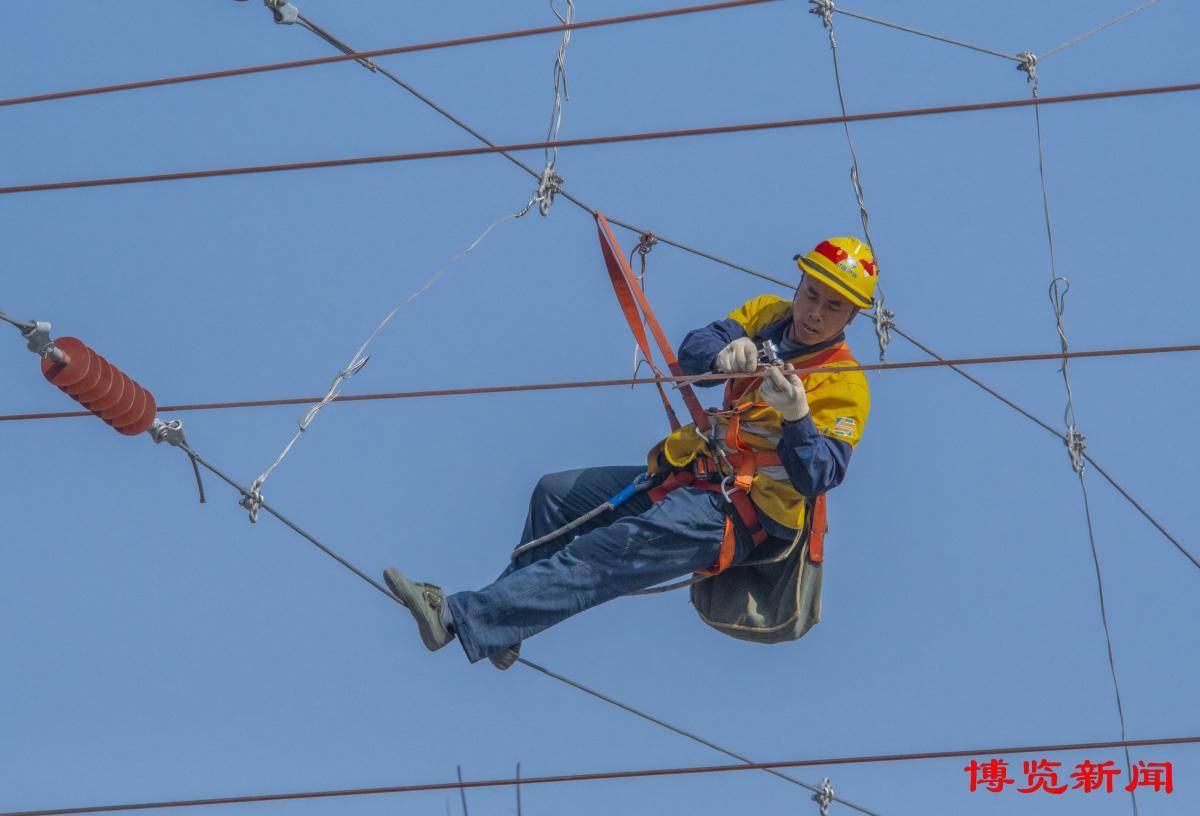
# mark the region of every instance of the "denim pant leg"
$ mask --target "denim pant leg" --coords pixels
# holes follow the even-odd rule
[[[582,534],[550,556],[510,572],[479,592],[461,592],[448,597],[461,643],[472,663],[533,635],[577,613],[617,597],[712,566],[717,559],[726,524],[722,498],[711,492],[683,487],[636,515],[628,515]],[[739,535],[734,561],[741,561],[749,551],[750,543]]]
[[[519,544],[523,545],[547,534],[578,518],[615,495],[646,471],[644,466],[603,466],[565,471],[544,475],[535,487],[530,499],[529,509]],[[625,516],[638,514],[649,508],[650,502],[644,493],[637,493],[616,509],[609,511],[563,535],[510,560],[501,577],[541,559],[550,557],[568,544],[573,538]]]

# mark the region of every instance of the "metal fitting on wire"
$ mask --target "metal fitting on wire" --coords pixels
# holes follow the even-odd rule
[[[561,191],[564,180],[563,176],[555,172],[553,163],[546,165],[540,177],[539,182],[534,198],[538,203],[539,212],[543,217],[547,216],[554,200],[555,195]]]
[[[21,333],[27,342],[27,348],[41,357],[51,360],[56,363],[65,363],[67,359],[63,351],[56,346],[51,336],[52,324],[42,321],[32,321],[32,328],[22,329]]]
[[[882,360],[891,341],[891,330],[896,327],[894,319],[895,315],[893,311],[885,307],[882,302],[878,302],[873,315],[875,330],[880,350],[880,359]]]
[[[299,9],[291,3],[284,0],[263,0],[264,5],[271,11],[274,19],[277,24],[293,24],[299,21],[300,14]],[[245,0],[236,0],[239,2],[245,2]]]
[[[248,494],[244,494],[238,504],[248,511],[250,524],[256,523],[263,503],[263,496],[261,492],[261,481],[257,479],[250,485]]]
[[[820,810],[820,816],[828,816],[830,807],[835,797],[835,793],[829,778],[824,778],[818,792],[811,797],[819,806]]]
[[[200,503],[206,503],[204,488],[198,465],[194,454],[188,445],[184,433],[182,421],[178,420],[164,421],[156,417],[146,431],[151,437],[155,444],[166,443],[173,447],[180,448],[189,456],[194,472]]]
[[[813,14],[820,16],[826,29],[832,29],[833,24],[832,17],[835,7],[832,0],[808,0],[813,7],[809,11]]]
[[[1027,83],[1032,83],[1036,89],[1038,81],[1037,69],[1036,67],[1038,59],[1037,55],[1032,52],[1027,50],[1017,55],[1019,61],[1016,66],[1017,70],[1021,71],[1027,74]]]
[[[1078,431],[1076,427],[1072,426],[1068,428],[1064,441],[1070,457],[1073,468],[1077,474],[1082,474],[1086,465],[1085,454],[1085,443],[1086,437]]]

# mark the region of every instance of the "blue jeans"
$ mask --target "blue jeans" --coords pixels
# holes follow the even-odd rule
[[[456,593],[447,598],[460,641],[471,663],[522,641],[575,614],[625,594],[712,567],[717,561],[725,527],[724,499],[718,493],[681,487],[656,504],[643,492],[567,534],[543,544],[512,561],[496,581],[481,590]],[[641,467],[597,467],[544,475],[533,492],[521,543],[532,541],[577,518],[613,496],[645,470]],[[733,563],[744,559],[752,545],[739,530]]]

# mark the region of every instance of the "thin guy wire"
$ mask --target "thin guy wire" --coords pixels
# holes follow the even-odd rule
[[[1112,682],[1123,740],[1126,732],[1125,719],[1113,654],[1111,637],[1104,598],[1100,567],[1084,474],[1084,437],[1078,432],[1069,371],[1069,361],[1064,358],[1060,369],[1066,394],[1064,421],[1066,425],[1065,443],[1069,452],[1073,469],[1079,477],[1089,538],[1096,571],[1100,610],[1110,665]],[[1034,105],[1039,174],[1050,263],[1051,281],[1049,287],[1049,297],[1056,322],[1056,328],[1064,355],[1070,350],[1063,320],[1070,283],[1066,278],[1058,275],[1057,271],[1045,168],[1044,150],[1039,105]],[[1033,98],[1037,100],[1039,84],[1035,58],[1029,56],[1019,67],[1027,73]],[[1131,802],[1134,816],[1138,816],[1137,801],[1131,790]],[[1131,765],[1126,747],[1127,772]]]
[[[457,774],[459,785],[458,789],[460,794],[462,811],[463,816],[469,816],[467,801],[465,792],[466,788],[463,784],[463,779],[461,765],[457,765]]]
[[[845,137],[852,157],[851,180],[860,213],[860,217],[866,242],[871,251],[876,268],[875,319],[880,361],[885,358],[887,345],[891,341],[886,328],[891,316],[885,305],[885,296],[880,274],[882,266],[869,230],[869,216],[861,183],[861,173],[856,148],[846,119],[847,115],[832,15],[835,8],[832,0],[812,0],[816,6],[811,11],[821,17],[830,44],[835,82]]]
[[[494,221],[465,248],[457,253],[419,288],[411,293],[399,304],[394,307],[360,346],[349,363],[335,376],[325,394],[306,413],[298,425],[298,429],[276,458],[254,481],[249,488],[253,497],[245,501],[252,522],[257,521],[258,512],[257,507],[261,502],[261,488],[272,474],[282,463],[324,407],[339,397],[342,384],[360,371],[370,361],[366,351],[369,346],[401,309],[423,295],[456,263],[472,251],[501,223],[523,217],[537,201],[532,197],[520,210],[502,216]]]
[[[686,767],[485,780],[424,784],[215,798],[12,812],[0,812],[0,816],[68,816],[76,814],[207,806],[419,792],[454,790],[460,788],[482,788],[656,777],[718,773],[734,773],[771,768],[793,768],[936,760],[985,756],[1105,750],[1126,747],[1200,745],[1200,736],[1186,737],[1043,745],[982,747],[969,749],[886,755],[834,757],[746,764]]]
[[[0,99],[0,107],[21,105],[155,87],[331,64],[345,61],[366,59],[478,44],[561,32],[565,30],[575,31],[679,16],[774,3],[782,0],[725,0],[727,1],[575,22],[571,26],[557,25],[506,31],[360,52],[207,72],[39,94],[13,98]]]
[[[1039,55],[1038,59],[1042,60],[1084,40],[1105,29],[1159,2],[1159,0],[1145,0],[1147,1],[1073,38],[1058,45]]]
[[[813,792],[819,792],[819,788],[775,769],[763,766],[734,751],[684,729],[641,711],[563,676],[525,658],[518,657],[517,662],[559,681],[572,686],[594,697],[698,743],[725,755],[757,768]],[[834,797],[835,801],[869,816],[879,816],[879,814],[840,797]]]
[[[1095,572],[1100,611],[1107,648],[1107,653],[1117,709],[1120,723],[1121,741],[1126,742],[1126,724],[1113,651],[1112,642],[1107,614],[1103,582],[1085,478],[1083,472],[1079,470],[1078,474],[1085,512],[1086,523]],[[1132,781],[1132,766],[1129,749],[1126,744],[1124,751],[1126,763],[1127,777]],[[1129,790],[1133,811],[1136,816],[1138,812],[1135,791]]]
[[[1010,60],[1019,62],[1020,58],[1015,55],[972,44],[945,36],[932,33],[900,24],[880,19],[834,6],[831,10],[835,13],[902,31],[918,35],[946,43]]]
[[[701,737],[664,721],[574,680],[524,658],[518,658],[518,662],[543,674],[635,715],[741,761],[749,763],[748,759]],[[264,500],[260,502],[260,507],[281,522],[394,602],[403,605],[393,593],[336,552],[284,516]],[[244,498],[253,498],[249,488],[242,485],[195,453],[185,442],[178,446],[196,462],[210,471],[242,494]],[[816,791],[816,788],[792,777],[772,769],[764,769],[791,782]],[[838,801],[869,816],[879,816],[879,814],[839,798]]]
[[[557,140],[562,121],[564,101],[570,101],[565,66],[566,51],[571,39],[571,25],[575,18],[575,0],[565,0],[565,14],[560,14],[555,5],[555,0],[549,0],[550,9],[555,16],[564,26],[563,34],[557,53],[552,73],[554,98],[545,140],[552,143]],[[544,152],[545,164],[542,175],[544,180],[553,176],[558,157],[558,150],[556,146],[548,146]]]
[[[548,145],[543,141],[503,145],[267,165],[34,184],[0,187],[0,194],[10,194],[229,176],[471,156],[495,153],[505,155],[515,151],[542,150]],[[852,122],[874,121],[1025,107],[1035,104],[1032,98],[1018,99],[823,117],[602,136],[558,140],[555,144],[560,148],[637,142],[698,136],[711,136]],[[1082,93],[1053,97],[1043,97],[1037,101],[1041,106],[1194,91],[1200,90],[1200,82],[1177,85]],[[655,231],[656,237],[662,242],[721,264],[794,289],[794,285],[668,238]],[[650,231],[608,215],[608,221],[638,234]],[[594,215],[596,211],[564,190],[561,195]],[[536,171],[510,155],[509,159],[536,176]]]
[[[516,782],[514,786],[516,799],[517,816],[523,816],[521,788],[521,764],[519,761],[516,765],[516,772],[515,776]]]
[[[476,395],[673,383],[691,383],[714,380],[735,380],[760,376],[750,373],[710,374],[579,381],[379,393],[338,396],[333,402],[350,402]],[[1062,359],[1061,353],[1045,353],[988,357],[944,358],[897,327],[896,332],[934,359],[930,361],[909,361],[865,364],[839,367],[840,371],[886,371],[943,367],[950,367],[988,391],[987,387],[956,367],[961,366],[1053,361]],[[160,413],[311,404],[319,400],[318,395],[279,399],[208,403],[159,405]],[[1126,356],[1139,356],[1200,351],[1200,344],[1170,346],[1080,351],[1070,351],[1067,356],[1071,359],[1091,359]],[[0,421],[28,421],[95,416],[90,411],[73,411],[0,415]],[[1061,440],[1064,436],[1051,426],[1025,411],[999,394],[989,392],[1043,427]],[[807,369],[797,369],[797,373],[812,373]]]

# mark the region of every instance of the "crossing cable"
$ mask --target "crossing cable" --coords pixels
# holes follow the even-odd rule
[[[1064,438],[1073,469],[1079,479],[1091,552],[1096,575],[1099,605],[1122,741],[1126,736],[1126,722],[1115,663],[1105,600],[1102,575],[1084,472],[1086,463],[1083,457],[1085,449],[1085,437],[1077,429],[1068,359],[1064,357],[1060,369],[1066,397],[1064,416],[1066,431]],[[1045,155],[1040,116],[1040,105],[1034,104],[1034,112],[1039,174],[1051,277],[1048,292],[1061,348],[1064,354],[1070,349],[1063,319],[1070,283],[1068,278],[1058,275],[1045,169]],[[1038,100],[1039,82],[1037,70],[1037,57],[1026,50],[1017,68],[1026,73],[1033,100]],[[1132,762],[1128,746],[1124,750],[1127,774],[1131,774]],[[1134,816],[1138,814],[1136,791],[1129,790]]]
[[[0,187],[0,195],[229,176],[471,156],[495,153],[505,154],[556,147],[561,148],[660,140],[687,137],[710,136],[814,126],[1027,107],[1036,104],[1031,98],[995,101],[788,120],[779,120],[718,126],[565,139],[550,143],[543,141],[351,158],[83,180]],[[1173,85],[1146,87],[1041,97],[1037,103],[1042,106],[1197,91],[1200,87],[1198,82]],[[655,231],[654,236],[661,242],[721,264],[792,289],[793,284],[671,239]],[[648,230],[608,216],[609,221],[640,235]],[[564,190],[559,193],[591,213],[587,206]],[[513,157],[508,157],[538,178],[539,173]]]
[[[339,394],[329,402],[346,403],[366,401],[408,399],[613,387],[676,383],[692,383],[753,378],[762,375],[747,373],[709,373],[696,375],[585,380],[579,381],[388,392],[349,395]],[[934,359],[930,361],[908,361],[839,366],[838,371],[888,371],[947,367],[957,371],[1060,439],[1063,435],[1047,423],[961,370],[961,366],[1053,361],[1064,359],[1060,352],[983,357],[944,358],[897,326],[893,330]],[[310,404],[321,400],[322,396],[300,396],[289,398],[164,405],[158,407],[162,413],[284,406]],[[1200,351],[1200,344],[1078,351],[1068,351],[1068,359],[1084,359],[1152,355]],[[93,416],[88,410],[0,415],[0,422],[43,420]],[[814,369],[795,369],[798,374],[813,373]]]
[[[834,75],[839,105],[843,119],[842,125],[852,160],[850,174],[853,190],[857,201],[865,239],[873,257],[877,275],[881,270],[879,257],[869,231],[869,215],[866,207],[857,152],[846,118],[847,113],[840,71],[837,42],[835,36],[832,16],[834,8],[833,0],[809,0],[811,5],[810,12],[819,16],[827,33],[831,51]],[[879,360],[885,359],[886,349],[890,341],[889,329],[895,314],[886,308],[882,280],[877,277],[874,315],[875,329],[879,350]]]
[[[909,33],[1020,63],[1022,59],[1021,54],[1012,54],[973,44],[953,38],[841,8],[829,2],[830,13],[840,14],[853,18]],[[1040,54],[1039,58],[1044,59],[1082,41],[1107,28],[1159,2],[1159,0],[1146,0],[1139,5],[1107,21]]]
[[[249,486],[250,497],[243,499],[242,506],[247,509],[250,522],[256,524],[262,502],[261,488],[272,474],[281,464],[324,408],[340,397],[342,384],[359,372],[369,361],[368,347],[403,308],[423,295],[455,264],[471,252],[498,226],[504,222],[519,219],[526,215],[539,200],[536,193],[520,210],[501,216],[494,221],[467,246],[449,259],[443,266],[420,287],[393,308],[359,347],[350,361],[334,378],[323,396],[309,401],[313,403],[299,423],[295,433],[274,460]]]
[[[977,757],[1107,750],[1124,746],[1137,747],[1194,745],[1200,743],[1200,736],[1137,740],[1018,746],[1003,746],[900,754],[830,757],[730,765],[699,766],[570,774],[534,777],[522,776],[519,771],[514,778],[367,788],[343,789],[169,801],[3,812],[0,816],[65,816],[135,810],[147,810],[329,798],[481,788],[513,787],[519,790],[523,785],[567,783],[735,772],[784,768],[833,766],[939,760]]]
[[[308,67],[470,45],[534,36],[596,28],[779,2],[782,0],[725,0],[725,1],[574,22],[567,24],[522,29],[323,57],[251,66],[138,81],[31,95],[0,100],[0,107],[13,106],[187,83]]]
[[[322,409],[338,396],[342,384],[361,370],[368,362],[367,348],[404,306],[408,305],[428,291],[452,265],[475,249],[496,227],[505,222],[523,218],[536,203],[542,216],[547,216],[556,191],[561,188],[562,178],[554,169],[558,151],[547,148],[546,161],[537,189],[526,204],[518,211],[500,216],[464,249],[455,255],[418,289],[393,308],[358,349],[348,365],[335,376],[323,397],[307,411],[293,436],[271,464],[250,485],[251,498],[241,500],[247,510],[251,524],[257,521],[262,496],[261,488],[307,431]],[[563,98],[566,92],[565,51],[570,39],[570,29],[563,33],[554,68],[554,97],[547,134],[547,142],[556,139],[561,122]],[[289,5],[268,1],[266,5],[275,12],[277,21],[293,18],[332,44],[346,51],[346,46],[324,30],[307,20]],[[554,0],[550,0],[551,9],[560,22],[567,24],[574,21],[574,0],[567,0],[567,16],[559,15],[554,6]],[[359,61],[370,70],[379,70],[369,61]]]
[[[260,496],[255,497],[250,487],[244,486],[214,466],[194,451],[187,442],[181,441],[176,445],[189,456],[193,462],[208,470],[242,494],[243,501],[257,501],[259,506],[286,526],[394,602],[403,605],[401,601],[385,587],[338,553],[283,515]],[[542,674],[579,690],[648,721],[745,763],[752,762],[740,754],[696,734],[674,725],[525,658],[518,658],[517,662]],[[762,768],[766,772],[817,793],[821,789],[772,768]],[[840,797],[835,797],[835,801],[869,816],[880,816],[875,812]]]
[[[594,216],[597,210],[561,188],[561,180],[538,172],[512,154],[511,149],[498,146],[477,130],[391,72],[368,60],[358,60],[365,67],[388,78],[439,114],[467,132],[488,147],[478,152],[496,152],[538,180],[538,193],[542,202],[559,194]],[[683,250],[777,283],[784,283],[779,280],[665,237],[659,236],[662,241]],[[347,54],[356,53],[348,45],[328,33],[296,11],[295,20]],[[610,222],[640,234],[649,231],[610,216]],[[264,4],[274,12],[278,6],[286,6],[295,11],[295,7],[283,0],[264,0]],[[556,150],[565,143],[557,140],[553,145]],[[290,22],[287,18],[281,19],[277,14],[276,21],[282,23]],[[542,144],[543,149],[550,145]]]

